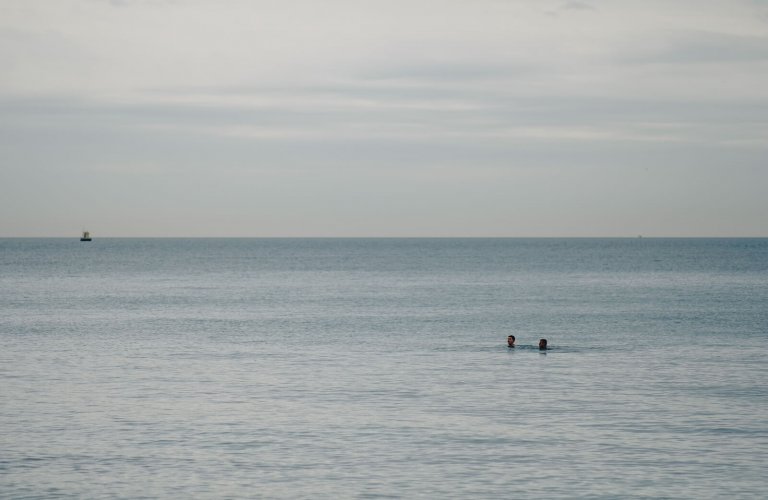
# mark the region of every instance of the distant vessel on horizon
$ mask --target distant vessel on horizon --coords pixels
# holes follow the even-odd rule
[[[83,241],[92,241],[89,231],[84,231],[82,232],[82,236],[80,239],[81,243]]]

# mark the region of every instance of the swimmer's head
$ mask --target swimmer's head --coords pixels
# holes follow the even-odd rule
[[[516,340],[514,335],[509,335],[507,339],[508,341],[508,346],[510,347],[514,347],[515,341]]]
[[[539,349],[542,350],[546,350],[547,348],[547,340],[545,339],[540,339],[539,344]]]

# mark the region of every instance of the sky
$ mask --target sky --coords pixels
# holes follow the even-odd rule
[[[85,228],[95,236],[243,237],[415,237],[768,236],[768,1],[746,0],[65,0],[0,0],[0,236],[77,236]]]

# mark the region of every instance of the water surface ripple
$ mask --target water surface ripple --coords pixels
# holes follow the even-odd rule
[[[88,244],[64,239],[0,239],[0,498],[757,498],[766,495],[768,451],[768,239],[97,239]],[[543,354],[533,346],[544,336],[553,348]],[[504,345],[507,334],[516,335],[519,346],[511,351]]]

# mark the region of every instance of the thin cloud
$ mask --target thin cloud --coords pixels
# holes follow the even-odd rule
[[[560,9],[563,10],[576,10],[583,11],[596,10],[596,8],[588,3],[580,1],[569,1],[562,5]]]
[[[661,63],[670,64],[717,63],[754,62],[768,61],[768,36],[751,36],[709,32],[675,32],[666,34],[654,48],[647,49],[637,54],[620,56],[617,60],[627,64],[646,63]]]
[[[487,63],[481,63],[465,61],[456,61],[454,62],[423,62],[398,65],[390,65],[368,70],[362,73],[363,78],[374,80],[398,80],[448,82],[457,81],[505,79],[544,73],[544,64],[514,62],[506,63],[501,62]]]
[[[581,12],[596,11],[597,9],[592,5],[582,1],[575,0],[571,1],[565,2],[555,8],[546,12],[547,15],[551,17],[559,17],[560,13],[575,12]]]

